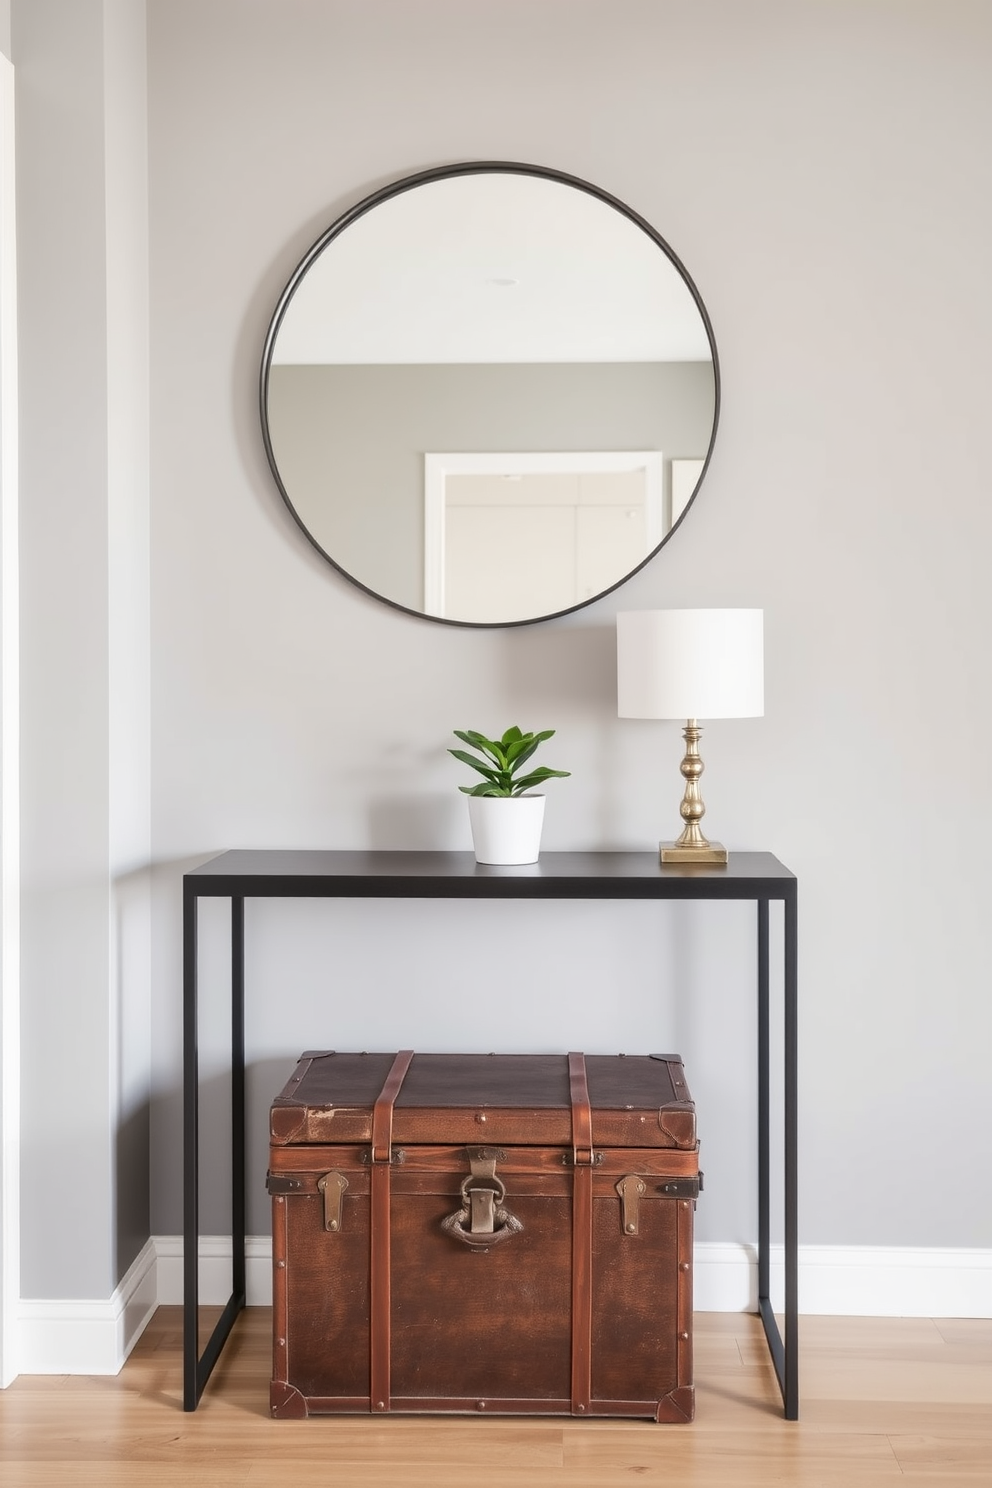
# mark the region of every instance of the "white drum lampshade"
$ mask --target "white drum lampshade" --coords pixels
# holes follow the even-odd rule
[[[707,842],[698,824],[705,811],[697,784],[704,767],[698,751],[699,719],[756,717],[763,715],[763,611],[755,609],[684,609],[622,612],[617,615],[618,671],[618,716],[626,718],[685,719],[686,752],[681,768],[686,784],[680,811],[685,827],[677,842],[661,844],[661,862],[726,863],[728,854],[720,844]]]

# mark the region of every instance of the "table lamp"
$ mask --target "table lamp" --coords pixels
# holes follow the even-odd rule
[[[676,841],[660,843],[661,863],[723,864],[728,861],[728,852],[721,844],[707,841],[699,825],[705,811],[698,783],[704,767],[697,745],[701,734],[698,719],[754,717],[763,715],[763,611],[755,609],[689,609],[622,612],[617,614],[618,671],[618,716],[629,718],[685,719],[686,750],[680,769],[686,783],[680,811],[685,827]]]

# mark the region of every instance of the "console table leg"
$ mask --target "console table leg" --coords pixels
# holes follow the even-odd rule
[[[246,1148],[245,1125],[245,998],[244,975],[244,897],[233,897],[231,903],[232,1014],[231,1046],[232,1052],[231,1093],[232,1151],[232,1292],[240,1307],[244,1306],[246,1290]]]
[[[184,1210],[183,1243],[184,1291],[183,1345],[184,1411],[195,1410],[199,1396],[197,1381],[198,1341],[198,1054],[197,1023],[197,899],[189,883],[184,882],[183,923],[183,1006],[184,1028],[183,1133],[184,1167],[183,1203]]]
[[[798,1329],[797,1072],[797,918],[795,895],[784,900],[784,1197],[785,1321],[784,1340],[772,1307],[770,1276],[770,1144],[770,993],[769,900],[758,900],[758,1286],[758,1307],[782,1395],[786,1420],[799,1420]]]
[[[759,1304],[770,1301],[770,1026],[769,991],[769,900],[758,900],[758,997],[757,1020],[758,1074],[758,1294]]]
[[[232,1293],[200,1357],[198,1279],[199,1222],[198,1183],[199,1161],[198,1118],[197,941],[197,897],[184,882],[184,1098],[184,1229],[183,1410],[193,1411],[240,1310],[244,1307],[246,1288],[245,1075],[244,1006],[244,897],[232,897],[231,921],[232,951],[231,1001],[232,1204]]]
[[[784,1224],[785,1234],[785,1372],[784,1390],[786,1419],[799,1419],[798,1283],[798,919],[797,886],[793,884],[793,892],[784,901],[784,959],[785,1127],[784,1136],[785,1182]]]

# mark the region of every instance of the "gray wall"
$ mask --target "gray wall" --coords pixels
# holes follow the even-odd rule
[[[152,1229],[180,1229],[180,879],[184,868],[230,846],[468,846],[457,768],[444,753],[452,727],[557,726],[554,763],[574,772],[549,798],[546,847],[648,847],[675,825],[679,728],[615,718],[613,615],[653,605],[761,605],[767,613],[766,718],[715,724],[705,734],[707,821],[732,848],[771,848],[799,874],[801,889],[801,1234],[804,1242],[989,1246],[989,1153],[989,783],[987,407],[992,205],[980,188],[992,121],[992,10],[977,2],[600,0],[554,0],[284,0],[149,0],[151,347],[151,485]],[[543,162],[609,189],[656,226],[688,265],[714,323],[725,384],[722,424],[709,477],[687,521],[654,563],[608,600],[547,626],[481,633],[431,625],[380,606],[332,572],[301,536],[270,482],[256,421],[257,364],[271,311],[291,270],[328,220],[376,187],[413,170],[473,157]],[[115,1275],[113,1139],[123,1120],[111,1056],[113,1009],[142,1009],[144,970],[131,966],[118,1005],[108,943],[112,914],[109,538],[109,343],[102,56],[91,29],[118,12],[87,0],[14,0],[14,53],[20,42],[25,698],[25,1237],[35,1295],[100,1295]],[[752,1240],[752,923],[740,907],[696,908],[268,904],[248,909],[255,1227],[263,1227],[264,1105],[301,1047],[680,1048],[700,1107],[708,1189],[698,1217],[703,1238]],[[211,1100],[220,1089],[223,926],[217,909],[204,917],[205,1081]],[[57,1203],[89,1219],[67,1239],[34,1175],[57,1168],[71,1176]],[[920,1175],[940,1173],[939,1202],[921,1202]],[[207,1166],[210,1194],[222,1195],[221,1160]]]
[[[106,1298],[148,1236],[150,733],[149,689],[147,176],[144,11],[127,0],[15,0],[11,23],[17,94],[21,540],[22,1014],[22,1296]]]
[[[666,458],[704,458],[711,438],[715,382],[710,362],[655,364],[405,365],[385,366],[275,365],[270,370],[267,403],[270,439],[283,484],[305,526],[341,568],[375,592],[417,610],[424,608],[424,452],[493,451],[661,450]]]

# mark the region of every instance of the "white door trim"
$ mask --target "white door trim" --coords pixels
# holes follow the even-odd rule
[[[427,452],[424,456],[424,609],[427,614],[445,617],[445,538],[446,480],[453,475],[600,474],[642,469],[645,473],[646,556],[659,545],[664,535],[663,498],[664,457],[662,451],[594,451],[532,452]]]

